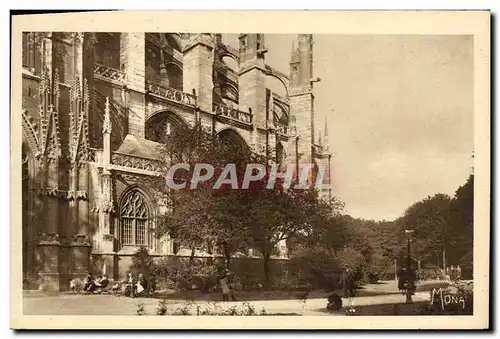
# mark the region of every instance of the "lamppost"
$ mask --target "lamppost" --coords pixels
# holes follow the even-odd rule
[[[413,230],[405,230],[405,232],[408,236],[407,241],[407,264],[406,295],[406,304],[410,304],[413,303],[412,298],[413,286],[414,282],[413,275],[411,272],[411,233],[413,233]]]

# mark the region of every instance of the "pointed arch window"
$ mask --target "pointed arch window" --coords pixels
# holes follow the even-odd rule
[[[129,245],[153,247],[153,239],[150,227],[151,214],[151,210],[143,194],[137,190],[132,190],[123,199],[120,206],[120,238],[122,245]]]

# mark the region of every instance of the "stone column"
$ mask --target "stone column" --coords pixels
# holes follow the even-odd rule
[[[78,229],[78,213],[76,196],[78,180],[78,171],[76,163],[72,163],[70,173],[70,182],[69,186],[70,192],[70,197],[68,205],[68,218],[67,233],[71,235],[75,234]]]
[[[74,33],[73,34],[73,39],[74,61],[74,74],[78,76],[80,81],[79,86],[82,87],[83,83],[82,84],[83,78],[83,43],[84,33],[82,32],[76,32]]]
[[[145,33],[122,33],[120,44],[120,57],[121,65],[126,77],[126,85],[128,89],[127,93],[128,115],[128,125],[129,134],[139,137],[144,138],[145,134]]]
[[[264,46],[264,34],[242,34],[239,36],[240,44],[240,54],[238,78],[239,96],[239,106],[240,110],[246,111],[250,108],[254,114],[253,119],[254,125],[261,129],[265,129],[266,123],[267,106],[266,89],[266,81],[265,54],[267,51]]]
[[[110,142],[112,127],[110,116],[109,103],[109,99],[107,99],[106,104],[103,128],[103,141],[102,170],[100,174],[99,210],[99,232],[101,235],[102,257],[102,262],[106,265],[109,278],[118,279],[117,272],[115,245],[116,241],[112,227],[112,216],[114,212],[112,172],[108,169],[111,163],[111,150]]]
[[[91,242],[89,234],[89,216],[88,193],[88,164],[83,162],[82,163],[74,164],[72,172],[78,175],[73,182],[75,190],[74,195],[72,215],[75,221],[73,235],[70,239],[69,244],[71,261],[70,268],[73,278],[83,279],[90,268],[89,263],[91,248]]]
[[[49,74],[52,74],[52,70],[53,66],[52,61],[52,34],[51,32],[46,34],[43,40],[41,45],[42,49],[42,57],[43,61],[42,63],[42,67],[49,70]]]
[[[39,289],[45,291],[60,291],[59,262],[59,252],[61,244],[57,233],[43,233],[38,236],[36,255],[36,260],[38,264],[37,270],[39,277]]]
[[[200,109],[206,112],[213,112],[213,80],[214,44],[212,35],[203,33],[201,34],[192,34],[185,46],[183,52],[183,91],[187,93],[192,93],[195,89],[197,97],[197,102]]]
[[[78,211],[78,235],[89,235],[89,215],[88,192],[88,163],[80,163],[78,167],[78,191],[77,195]]]
[[[86,275],[89,270],[90,264],[90,253],[91,247],[90,238],[86,235],[79,235],[72,236],[70,245],[71,247],[71,269],[73,277],[79,279],[84,279]]]

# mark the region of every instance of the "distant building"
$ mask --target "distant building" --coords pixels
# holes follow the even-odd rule
[[[22,133],[23,189],[23,272],[26,281],[36,281],[36,287],[65,290],[71,278],[84,276],[88,270],[101,270],[104,266],[112,279],[122,278],[131,261],[131,254],[140,246],[145,246],[155,255],[184,255],[182,250],[177,251],[171,238],[157,239],[148,231],[152,226],[154,215],[161,212],[164,205],[141,186],[141,177],[156,175],[153,154],[163,128],[174,128],[180,124],[194,125],[196,119],[238,145],[259,151],[268,146],[274,148],[282,162],[312,162],[329,168],[328,142],[326,132],[321,137],[315,131],[313,60],[313,39],[311,35],[299,35],[290,60],[290,75],[285,75],[265,63],[266,48],[263,34],[239,34],[239,50],[223,44],[220,34],[114,33],[23,33]],[[286,95],[282,96],[269,90],[265,81],[271,77],[283,82]]]

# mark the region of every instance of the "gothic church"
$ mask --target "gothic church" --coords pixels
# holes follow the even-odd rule
[[[283,161],[315,163],[329,169],[331,156],[329,152],[326,129],[320,134],[315,132],[315,120],[313,84],[320,79],[313,78],[313,36],[304,34],[298,35],[296,44],[292,48],[288,75],[266,64],[267,47],[264,34],[239,34],[239,50],[223,43],[221,34],[33,32],[24,32],[23,37],[22,112],[23,268],[24,288],[67,290],[70,278],[82,278],[88,270],[107,273],[111,279],[123,279],[134,252],[140,246],[146,246],[154,256],[187,255],[168,237],[157,239],[149,232],[155,216],[165,208],[164,204],[141,186],[141,177],[158,175],[153,155],[159,140],[158,134],[166,124],[173,129],[180,124],[193,125],[196,120],[211,128],[219,135],[241,146],[259,150],[271,145]],[[266,84],[270,79],[278,80],[285,88],[282,94],[274,93]]]

